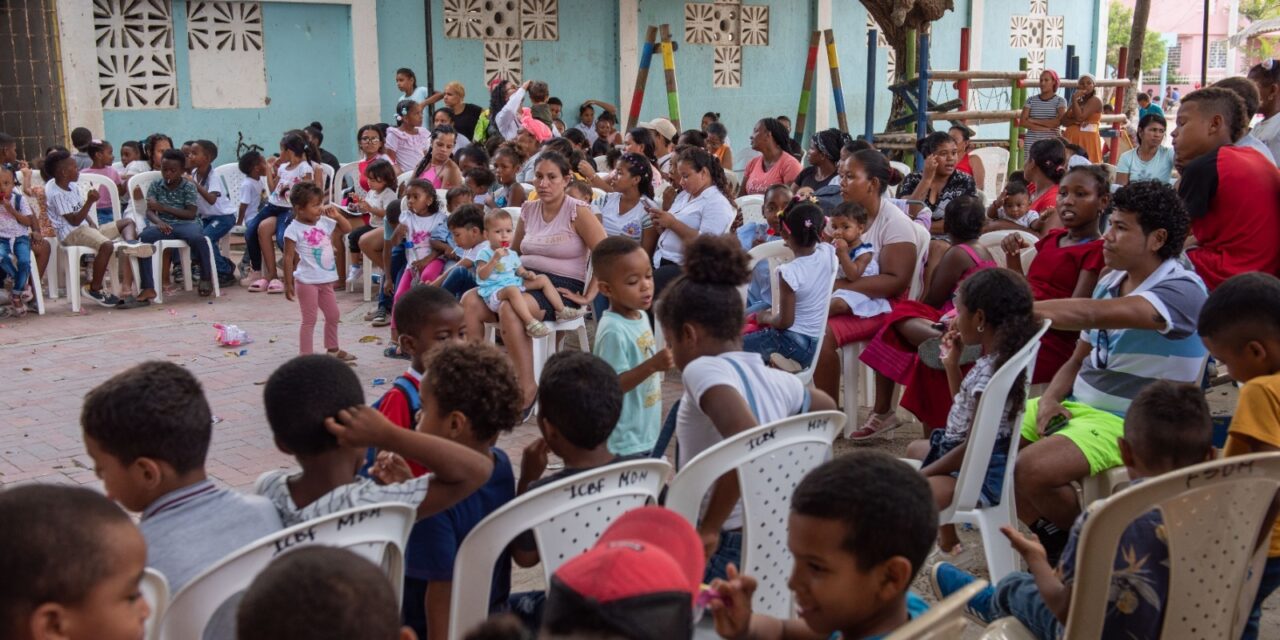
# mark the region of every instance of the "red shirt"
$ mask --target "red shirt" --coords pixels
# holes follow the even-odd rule
[[[383,396],[379,404],[379,411],[389,420],[398,426],[405,429],[414,430],[416,426],[416,417],[413,412],[407,397],[401,389],[393,384],[390,389]],[[411,460],[406,460],[415,477],[419,477],[428,472],[427,468]],[[421,383],[421,375],[411,368],[402,374],[407,378],[418,388]]]
[[[1047,190],[1033,201],[1029,208],[1042,215],[1048,208],[1056,207],[1056,202],[1059,190],[1058,184],[1054,184]]]
[[[965,154],[955,166],[954,170],[973,176],[973,172],[969,154]]]
[[[1211,291],[1232,275],[1254,271],[1280,276],[1280,170],[1255,150],[1247,147],[1224,146],[1191,161],[1182,172],[1178,190],[1191,218],[1191,230],[1199,245],[1187,251],[1188,258]]]
[[[1104,265],[1101,239],[1065,246],[1060,245],[1061,238],[1069,232],[1065,227],[1049,231],[1036,245],[1037,253],[1030,265],[1024,265],[1027,280],[1037,301],[1072,297],[1081,271],[1100,272]]]

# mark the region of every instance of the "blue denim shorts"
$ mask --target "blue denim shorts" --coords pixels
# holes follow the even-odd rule
[[[987,468],[978,506],[983,507],[991,507],[999,504],[1007,462],[1010,438],[999,438],[995,443],[990,461]],[[930,436],[930,449],[923,463],[923,467],[933,463],[958,445],[958,443],[949,445],[942,442],[945,434],[945,429],[935,429]],[[952,477],[958,478],[959,471],[950,473]]]

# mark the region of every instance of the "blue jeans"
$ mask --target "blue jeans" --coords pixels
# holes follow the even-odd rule
[[[721,531],[719,542],[716,552],[710,557],[704,575],[703,582],[708,584],[714,579],[718,578],[725,579],[727,575],[727,566],[731,563],[737,566],[741,566],[741,555],[742,533],[741,529],[731,531]]]
[[[775,352],[799,363],[802,367],[808,367],[812,362],[816,351],[818,338],[804,335],[788,330],[779,330],[775,328],[767,328],[744,336],[744,351],[758,353],[768,362],[768,357]]]
[[[443,288],[460,300],[463,295],[471,289],[477,286],[474,276],[470,269],[454,268],[448,274],[442,283]]]
[[[610,303],[607,297],[602,294],[598,294],[592,301],[592,307],[593,317],[598,323],[603,316],[604,311],[610,307]]]
[[[210,262],[212,257],[205,239],[203,228],[199,222],[186,222],[170,223],[171,233],[164,233],[156,226],[152,225],[143,230],[139,237],[140,242],[151,244],[161,240],[184,240],[198,255],[198,260],[201,267],[201,276],[203,280],[209,280],[214,272]],[[148,259],[138,260],[139,266],[139,275],[143,289],[154,289],[154,275],[151,268],[152,261]]]
[[[393,283],[392,290],[394,292],[400,276],[403,274],[408,263],[403,246],[404,245],[397,245],[392,248],[390,259],[390,273],[386,273],[382,276],[387,280]],[[386,293],[386,288],[380,288],[378,303],[380,308],[390,312],[392,308],[393,304],[394,295]]]
[[[262,256],[260,243],[258,237],[258,230],[262,222],[269,218],[277,218],[276,239],[277,246],[283,249],[284,241],[284,233],[293,216],[292,209],[268,204],[248,223],[245,234],[246,252],[249,256],[252,269],[259,272],[262,268]]]
[[[1014,617],[1020,622],[1040,640],[1056,640],[1058,634],[1059,622],[1042,598],[1031,574],[1026,572],[1013,572],[998,582],[995,588],[990,607],[991,620],[1008,616]]]
[[[115,220],[112,207],[108,207],[102,208],[97,208],[96,211],[97,220],[99,227],[103,227],[114,224]]]
[[[14,291],[21,292],[25,289],[30,278],[31,268],[31,241],[30,236],[20,236],[13,238],[0,238],[0,271],[6,276],[14,280]]]
[[[1242,635],[1242,640],[1256,640],[1258,637],[1262,603],[1280,586],[1280,558],[1268,558],[1263,569],[1263,574],[1244,633]]]
[[[229,215],[211,216],[201,219],[204,234],[209,240],[212,245],[212,255],[218,275],[230,275],[234,273],[235,265],[226,257],[221,255],[219,247],[220,240],[227,235],[235,224],[235,215]]]

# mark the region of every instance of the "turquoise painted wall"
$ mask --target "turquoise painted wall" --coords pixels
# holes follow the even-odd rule
[[[107,138],[117,145],[124,140],[143,138],[154,132],[164,132],[178,144],[187,139],[207,138],[219,145],[218,163],[234,161],[237,140],[241,133],[246,143],[257,144],[274,154],[284,130],[304,127],[314,120],[322,123],[326,134],[325,147],[343,160],[355,156],[354,136],[344,134],[356,130],[349,6],[264,3],[263,10],[266,49],[265,53],[269,106],[257,109],[192,109],[189,76],[185,0],[173,0],[174,36],[178,85],[178,109],[153,110],[106,110],[104,116]]]
[[[394,108],[400,93],[395,84],[395,71],[401,67],[413,70],[422,86],[427,86],[425,20],[423,0],[377,0],[378,24],[379,85],[381,102],[380,117],[387,122],[393,122]],[[349,137],[354,145],[355,130],[351,130]],[[436,55],[438,60],[443,52],[437,47]],[[437,84],[443,88],[443,82],[437,77]],[[479,83],[475,83],[476,92],[482,88]],[[441,17],[438,8],[435,18]],[[468,100],[475,98],[468,92]]]

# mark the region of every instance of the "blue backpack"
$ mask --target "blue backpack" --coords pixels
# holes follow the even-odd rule
[[[407,376],[399,375],[393,382],[393,386],[401,391],[408,401],[411,415],[416,415],[421,409],[421,401],[418,388]],[[377,451],[374,447],[369,447],[366,453],[365,462],[357,474],[362,477],[370,478],[369,471],[376,459]],[[371,405],[375,409],[380,409],[386,393],[380,398]]]

